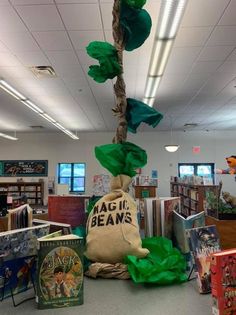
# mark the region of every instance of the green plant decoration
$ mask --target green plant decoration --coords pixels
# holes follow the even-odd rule
[[[119,64],[118,59],[117,52],[114,46],[107,42],[93,41],[88,45],[86,49],[89,56],[98,60],[100,65],[93,65],[89,67],[90,69],[88,73],[96,82],[101,83],[105,82],[108,79],[112,79],[121,73],[121,68]]]
[[[131,7],[134,8],[140,9],[145,5],[146,1],[147,0],[123,0],[123,3],[127,4],[126,5]]]
[[[128,124],[128,131],[135,133],[141,122],[144,122],[153,127],[156,127],[160,121],[163,117],[163,115],[153,108],[140,101],[131,98],[127,98],[127,104],[126,117]]]
[[[121,11],[120,20],[121,27],[122,26],[125,45],[125,50],[131,51],[141,46],[148,37],[150,33],[152,24],[150,16],[146,10],[133,8],[122,3]]]

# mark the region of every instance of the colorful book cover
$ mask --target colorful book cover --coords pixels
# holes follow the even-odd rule
[[[210,226],[201,227],[188,230],[187,233],[189,238],[189,242],[190,250],[192,254],[194,262],[194,265],[197,277],[197,281],[200,293],[207,293],[211,292],[211,280],[210,263],[211,259],[210,258],[213,253],[220,251],[220,247],[219,236],[215,224]]]
[[[204,211],[193,215],[189,216],[186,218],[182,215],[174,210],[173,213],[173,221],[174,241],[176,246],[180,249],[183,254],[185,254],[189,253],[190,249],[189,248],[188,238],[186,234],[186,230],[194,228],[199,227],[205,226],[205,216]]]
[[[6,298],[11,295],[11,290],[13,294],[19,293],[26,290],[31,287],[35,279],[35,263],[37,252],[37,238],[45,236],[49,233],[49,224],[39,226],[9,231],[0,233],[0,299]]]
[[[39,309],[57,308],[73,306],[83,304],[83,239],[75,235],[62,235],[64,236],[49,238],[45,237],[38,240],[38,256],[37,279],[37,293],[36,300]]]
[[[236,248],[231,250],[225,250],[215,254],[211,255],[211,274],[212,296],[213,303],[212,308],[212,314],[217,315],[232,315],[236,314]]]

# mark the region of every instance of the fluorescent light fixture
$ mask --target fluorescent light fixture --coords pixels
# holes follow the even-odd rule
[[[43,113],[39,115],[48,121],[52,123],[56,123],[56,120],[52,118],[52,117],[45,113]]]
[[[0,133],[0,137],[1,137],[11,140],[18,140],[18,138],[12,136],[2,133]]]
[[[27,100],[25,101],[21,100],[22,103],[35,112],[39,114],[43,113],[43,110],[42,110],[36,105],[31,102],[32,101]]]
[[[172,153],[177,151],[178,150],[180,146],[178,145],[171,144],[173,145],[165,145],[165,150]]]
[[[161,79],[161,77],[155,77],[149,76],[146,83],[145,93],[146,91],[145,98],[147,95],[147,98],[152,98],[154,97],[155,99],[156,91],[157,89]]]
[[[19,100],[26,100],[26,97],[24,95],[19,92],[4,80],[0,80],[0,87],[13,96]]]
[[[149,67],[148,76],[146,83],[143,102],[146,100],[150,100],[146,104],[153,106],[155,99],[156,93],[160,83],[162,77],[175,39],[187,2],[187,0],[162,0],[155,40],[152,50],[151,59]],[[150,82],[150,77],[153,77],[152,82]],[[154,81],[157,80],[156,84]]]
[[[75,140],[78,140],[79,138],[78,136],[65,128],[60,124],[53,118],[45,112],[39,107],[28,99],[23,95],[15,89],[4,80],[0,79],[0,87],[14,97],[19,100],[25,105],[36,113],[55,126],[70,137]],[[0,133],[0,136],[13,140],[18,140],[17,138],[13,137]]]
[[[157,40],[154,44],[154,46],[151,58],[152,61],[149,68],[149,75],[156,76],[162,76],[170,54],[171,49],[173,44],[173,40],[164,40],[166,41],[161,40]]]
[[[157,37],[161,39],[166,38],[173,38],[175,37],[182,17],[187,1],[188,0],[163,0],[162,3],[160,14],[161,17],[160,22],[157,27]]]

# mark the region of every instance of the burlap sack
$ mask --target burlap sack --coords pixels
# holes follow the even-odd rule
[[[89,216],[87,223],[87,248],[85,254],[89,260],[96,262],[117,263],[122,262],[124,257],[127,255],[133,255],[143,259],[149,252],[146,248],[142,248],[138,222],[137,221],[137,210],[136,204],[129,194],[124,191],[128,188],[131,178],[125,175],[120,175],[113,178],[111,184],[111,193],[108,194],[102,197],[95,205]]]

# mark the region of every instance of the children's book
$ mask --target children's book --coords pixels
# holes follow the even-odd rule
[[[194,265],[197,277],[197,281],[200,293],[207,293],[211,292],[211,282],[210,263],[211,259],[210,258],[213,253],[220,251],[220,247],[219,236],[215,225],[210,226],[201,227],[188,230],[187,229],[187,233],[189,238],[189,244],[192,255],[194,261]]]
[[[30,227],[32,226],[32,217],[33,211],[31,207],[27,204],[25,204],[13,209],[8,209],[8,230]]]
[[[174,241],[176,246],[180,249],[183,254],[186,254],[190,252],[188,240],[186,233],[186,230],[193,228],[205,226],[205,215],[203,210],[202,212],[186,217],[174,210],[173,211],[173,223]]]
[[[236,248],[231,250],[225,250],[215,254],[211,255],[211,275],[212,297],[213,302],[212,309],[212,314],[217,315],[231,315],[236,314]]]
[[[162,236],[167,238],[172,239],[173,235],[173,211],[179,212],[180,206],[180,197],[162,197],[161,199],[160,197],[161,203],[161,226]]]
[[[62,230],[62,235],[65,235],[72,234],[72,229],[70,224],[62,223],[58,222],[50,221],[39,219],[33,219],[32,222],[33,226],[37,225],[46,224],[50,224],[50,228],[49,233],[52,233],[56,231]]]
[[[12,294],[15,294],[26,290],[31,287],[35,279],[37,247],[37,238],[45,236],[49,233],[49,224],[45,224],[40,226],[18,229],[0,233],[0,299],[6,298]]]
[[[65,235],[54,237],[47,236],[38,239],[38,254],[37,277],[37,293],[36,300],[39,309],[56,308],[73,306],[83,304],[83,242],[83,238],[71,234],[69,235]]]
[[[156,204],[155,202],[159,199],[155,198],[145,198],[144,201],[144,229],[145,237],[152,237],[157,235],[153,234],[157,231],[155,229],[155,225],[154,218],[156,221],[156,215],[155,217],[156,211],[155,212],[156,208],[155,206]]]

